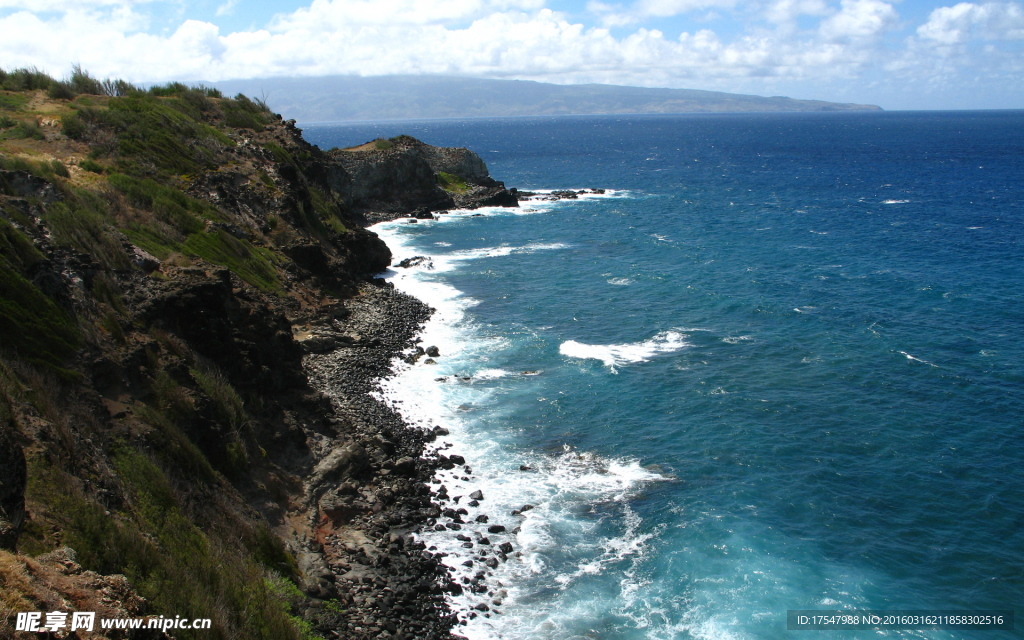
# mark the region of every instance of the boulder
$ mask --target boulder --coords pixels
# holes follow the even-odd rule
[[[318,463],[313,472],[310,484],[315,486],[326,480],[338,478],[347,478],[355,476],[367,467],[369,459],[367,451],[357,443],[349,443],[333,449]]]

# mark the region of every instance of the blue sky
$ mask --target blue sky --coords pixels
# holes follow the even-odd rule
[[[237,0],[0,0],[0,67],[36,66],[58,76],[67,74],[76,62],[100,77],[120,77],[139,82],[177,80],[194,81],[275,76],[430,74],[527,79],[565,84],[592,82],[642,86],[688,88],[877,104],[889,109],[1024,108],[1024,0],[963,2],[935,0],[292,0],[281,2]]]

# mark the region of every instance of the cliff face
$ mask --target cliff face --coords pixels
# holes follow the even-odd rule
[[[366,393],[405,347],[430,310],[371,279],[390,263],[390,252],[365,221],[487,203],[515,204],[515,196],[489,177],[481,159],[467,150],[441,150],[404,137],[382,150],[322,152],[304,141],[295,126],[241,96],[231,101],[208,91],[171,86],[117,97],[85,94],[54,99],[42,91],[0,91],[0,125],[0,144],[0,548],[1,589],[0,638],[10,638],[14,611],[88,607],[90,588],[118,588],[122,602],[104,605],[119,615],[212,618],[213,628],[195,634],[204,638],[447,637],[454,620],[443,607],[443,589],[458,589],[406,534],[437,514],[424,481],[433,471],[420,456],[432,434],[409,430],[395,414]]]
[[[327,155],[329,183],[351,206],[354,211],[375,222],[413,213],[423,214],[454,208],[476,208],[482,206],[518,206],[515,190],[505,190],[504,184],[491,178],[483,161],[478,155],[464,148],[440,148],[429,146],[407,135],[387,140],[377,140],[355,148],[331,151]]]

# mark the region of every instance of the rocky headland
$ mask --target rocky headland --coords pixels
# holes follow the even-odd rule
[[[70,81],[58,82],[32,71],[0,72],[0,595],[0,638],[20,637],[12,626],[16,611],[98,611],[100,615],[211,618],[212,630],[172,632],[175,638],[449,638],[460,620],[445,607],[444,594],[462,589],[411,534],[443,515],[426,482],[449,459],[422,455],[436,433],[408,427],[392,409],[369,394],[395,358],[407,353],[431,309],[373,277],[390,264],[392,254],[367,224],[397,217],[427,218],[457,207],[516,206],[518,195],[490,177],[481,158],[466,149],[439,149],[405,136],[327,153],[307,143],[295,125],[245,97],[225,98],[214,91],[173,85],[141,91],[124,83],[99,83],[78,70]]]

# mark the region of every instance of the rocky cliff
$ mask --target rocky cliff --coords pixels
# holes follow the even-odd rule
[[[372,279],[391,262],[387,246],[363,226],[369,221],[483,204],[515,205],[517,196],[489,177],[482,161],[470,151],[437,149],[407,137],[326,153],[304,141],[299,130],[258,103],[174,84],[141,92],[127,85],[100,85],[82,73],[61,84],[33,71],[0,72],[0,548],[0,638],[17,637],[11,626],[16,611],[101,610],[117,615],[211,618],[212,630],[173,632],[177,638],[446,638],[458,621],[444,606],[443,591],[459,589],[409,534],[439,513],[424,482],[434,470],[421,453],[434,434],[408,428],[394,412],[367,394],[395,357],[407,348],[430,309]]]
[[[354,148],[330,151],[327,155],[330,172],[328,180],[334,189],[359,213],[372,222],[412,212],[421,216],[432,212],[455,208],[474,208],[482,206],[518,206],[516,191],[505,189],[504,184],[491,178],[483,161],[478,155],[464,148],[439,148],[427,145],[409,136],[401,136],[388,140],[377,140]]]

